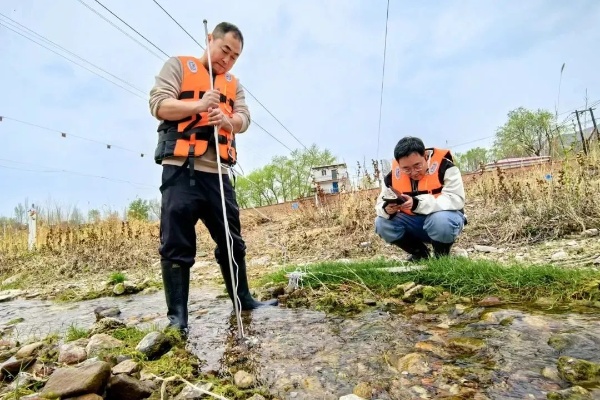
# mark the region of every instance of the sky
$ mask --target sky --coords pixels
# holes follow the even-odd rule
[[[359,161],[392,157],[394,144],[405,135],[420,136],[428,146],[449,147],[457,153],[476,146],[491,146],[496,129],[505,122],[507,113],[516,107],[544,108],[564,115],[587,104],[600,99],[600,51],[600,1],[578,0],[570,2],[527,0],[416,2],[390,0],[380,134],[379,123],[387,1],[381,0],[277,1],[273,0],[206,2],[183,0],[158,0],[161,5],[204,46],[204,18],[210,30],[220,21],[236,23],[243,33],[246,47],[231,73],[304,145],[318,144],[353,169]],[[21,202],[78,207],[84,211],[91,209],[122,209],[135,198],[159,199],[161,167],[153,162],[158,122],[151,116],[146,98],[166,57],[93,0],[3,0],[0,4],[0,99],[0,136],[3,142],[0,158],[0,215],[12,216],[14,207]],[[202,55],[202,49],[151,0],[101,0],[102,4],[169,55]],[[289,154],[289,150],[253,124],[246,132],[237,136],[239,165],[245,174],[268,163],[274,156]],[[252,119],[291,149],[303,148],[257,101],[247,94]],[[19,28],[4,15],[113,75],[107,74]],[[11,31],[6,26],[32,38],[123,87],[118,86]],[[66,138],[55,132],[15,122],[13,118],[68,134]],[[138,41],[134,41],[89,9],[93,9]],[[566,63],[561,81],[560,69]]]

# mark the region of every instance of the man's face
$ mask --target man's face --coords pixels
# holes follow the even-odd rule
[[[420,155],[416,152],[409,155],[398,160],[398,163],[402,173],[409,175],[411,179],[416,180],[420,180],[424,177],[427,170],[427,162],[425,157]]]
[[[234,65],[242,50],[241,41],[235,38],[232,32],[228,32],[221,38],[214,37],[210,34],[209,41],[209,46],[212,65],[212,68],[215,74],[223,74],[229,71]]]

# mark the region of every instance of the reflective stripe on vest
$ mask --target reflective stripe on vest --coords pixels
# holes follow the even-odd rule
[[[418,181],[417,190],[413,190],[410,176],[402,172],[397,160],[392,160],[392,188],[397,192],[411,196],[416,196],[422,194],[430,194],[437,198],[440,195],[444,184],[439,179],[439,169],[443,160],[451,156],[450,151],[445,149],[431,148],[433,149],[426,149],[425,156],[428,160],[429,167],[424,177]],[[402,212],[413,215],[412,211],[402,209]]]

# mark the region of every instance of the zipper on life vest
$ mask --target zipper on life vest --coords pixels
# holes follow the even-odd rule
[[[196,134],[194,133],[190,135],[189,143],[188,162],[190,181],[190,186],[195,186],[194,172],[195,162],[195,154]]]

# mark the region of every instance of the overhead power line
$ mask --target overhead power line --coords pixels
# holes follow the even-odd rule
[[[261,102],[251,92],[245,85],[241,85],[250,96],[270,115],[277,121],[279,125],[295,139],[300,145],[306,149],[308,149],[306,145],[305,145]],[[139,32],[115,13],[98,0],[93,0],[97,3],[112,15],[124,24],[167,57],[171,57],[167,53]],[[165,9],[158,2],[153,0],[160,9],[188,35],[201,49],[205,50],[205,47],[196,39]],[[84,5],[89,9],[93,11],[93,9],[83,2],[83,0],[76,0]],[[275,137],[269,133],[263,128],[258,126],[272,137]],[[102,17],[99,13],[95,12],[98,16]],[[106,18],[102,18],[106,21],[110,23]],[[289,149],[285,144],[284,146]],[[112,25],[116,27],[113,23]],[[118,29],[122,32],[124,31]]]
[[[33,123],[10,117],[4,116],[0,116],[0,121],[1,123],[4,119],[26,125],[35,127],[41,129],[60,134],[62,138],[72,137],[83,140],[103,145],[107,149],[117,148],[118,149],[140,155],[140,157],[144,157],[146,153],[145,152],[133,150],[125,147],[104,142],[90,138],[54,129],[44,126]]]
[[[379,114],[378,130],[377,145],[376,159],[379,159],[380,139],[381,128],[382,114],[382,108],[384,85],[385,70],[386,60],[387,38],[388,29],[389,11],[389,0],[387,2],[384,41],[383,60],[380,95]]]
[[[25,162],[14,160],[0,158],[0,162],[7,162],[13,164],[29,165],[34,167],[43,168],[44,170],[40,171],[36,171],[28,169],[19,168],[12,166],[0,165],[0,167],[5,168],[26,171],[42,173],[67,173],[87,177],[102,179],[115,182],[125,183],[142,187],[156,189],[158,185],[153,185],[115,178],[108,177],[97,175],[84,173],[77,171],[68,170],[64,169],[58,169]]]
[[[39,42],[14,29],[14,25],[12,26],[8,26],[6,21],[0,21],[0,26],[5,28],[42,47],[80,67],[85,69],[90,72],[111,83],[130,93],[143,100],[147,100],[148,99],[135,92],[109,79],[102,75],[79,63],[54,50]],[[106,71],[90,62],[83,59],[77,56],[79,58],[108,74],[115,76]],[[141,90],[134,87],[138,91],[143,93]],[[122,79],[116,78],[122,81]],[[129,86],[133,86],[128,84]]]

